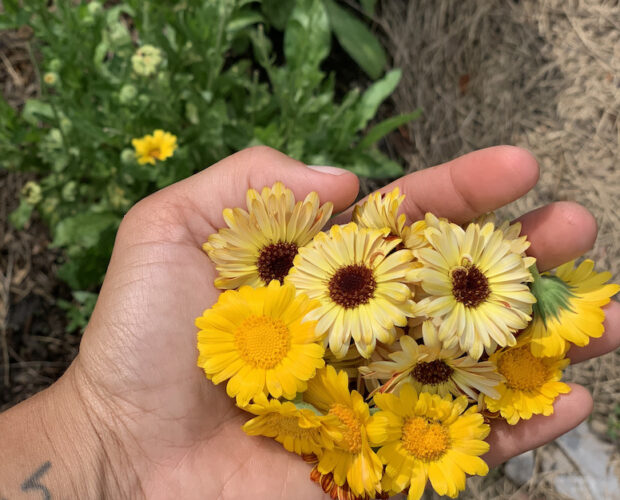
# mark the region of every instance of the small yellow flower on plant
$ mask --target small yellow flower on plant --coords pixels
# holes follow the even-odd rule
[[[337,429],[340,420],[334,415],[319,415],[309,408],[297,408],[293,402],[288,401],[282,402],[276,399],[269,399],[263,394],[258,394],[253,403],[243,408],[257,416],[244,424],[243,429],[248,435],[259,435],[271,437],[282,444],[287,451],[299,454],[314,454],[320,457],[325,449],[332,449],[334,445],[333,440],[343,438]]]
[[[454,399],[449,395],[442,397],[425,393],[418,394],[410,384],[404,384],[398,396],[391,394],[375,394],[374,401],[380,411],[374,414],[366,428],[372,447],[381,446],[377,454],[386,467],[382,483],[383,489],[393,494],[399,493],[409,486],[408,500],[418,500],[422,495],[428,479],[438,494],[454,498],[465,489],[466,474],[485,476],[488,472],[488,466],[479,456],[489,451],[489,444],[484,441],[491,429],[483,420],[475,405],[466,410],[468,403],[464,396]]]
[[[396,326],[406,326],[408,317],[413,315],[412,293],[407,283],[407,275],[412,267],[412,252],[406,249],[392,252],[400,242],[399,238],[386,239],[390,229],[375,229],[359,228],[354,222],[343,226],[333,226],[328,233],[319,233],[310,244],[299,251],[287,280],[311,298],[320,300],[321,306],[309,315],[310,319],[318,320],[317,329],[320,333],[327,332],[330,349],[338,357],[343,357],[348,350],[352,338],[358,350],[364,357],[369,357],[375,348],[377,340],[386,343],[392,343],[397,336]]]
[[[611,273],[607,272],[596,273],[593,261],[588,259],[584,261],[575,268],[575,262],[571,261],[559,267],[554,274],[545,273],[536,277],[531,291],[537,298],[537,302],[534,306],[534,317],[532,322],[523,333],[531,339],[531,351],[536,356],[561,356],[565,354],[571,343],[581,347],[587,345],[591,338],[600,338],[604,332],[603,322],[606,317],[602,307],[609,303],[611,297],[620,291],[620,286],[616,284],[606,283],[611,277]]]
[[[502,417],[510,424],[515,425],[521,419],[526,420],[535,415],[541,414],[547,416],[553,414],[553,402],[558,395],[570,392],[570,386],[560,381],[563,369],[569,364],[570,359],[561,357],[535,357],[530,350],[530,346],[526,340],[521,340],[517,346],[498,351],[490,357],[490,361],[497,366],[498,373],[505,377],[505,382],[500,383],[497,389],[500,394],[499,398],[484,396],[484,401],[488,409],[492,412],[500,412]]]
[[[226,389],[229,397],[236,397],[238,405],[242,407],[261,394],[269,394],[276,398],[283,397],[290,399],[306,389],[308,380],[314,376],[317,369],[324,366],[323,356],[324,348],[315,332],[315,321],[303,321],[306,314],[318,305],[303,294],[297,294],[293,285],[280,285],[275,279],[268,286],[256,289],[246,286],[237,291],[230,290],[221,294],[217,303],[196,319],[196,326],[201,329],[198,333],[199,366],[203,368],[207,377],[217,384],[229,379]]]
[[[50,86],[52,86],[56,84],[58,80],[58,74],[55,72],[48,72],[44,74],[43,79],[46,84]]]
[[[203,244],[203,249],[215,264],[219,274],[215,281],[215,287],[229,289],[245,285],[260,286],[268,283],[274,279],[283,282],[291,267],[299,248],[307,244],[323,227],[331,215],[333,206],[331,201],[322,205],[316,192],[309,193],[303,201],[296,202],[292,191],[284,186],[281,182],[277,182],[270,188],[265,186],[260,193],[252,189],[248,190],[246,197],[248,211],[239,208],[223,210],[223,215],[226,223],[229,227],[209,236],[208,241]]]
[[[177,137],[170,133],[157,128],[152,135],[149,134],[141,138],[136,138],[131,141],[133,145],[138,163],[143,164],[149,163],[153,165],[156,163],[156,160],[163,161],[172,156],[177,147]]]
[[[370,418],[370,411],[362,396],[356,391],[349,392],[347,374],[342,371],[338,372],[332,367],[328,365],[309,381],[307,391],[303,394],[303,399],[325,414],[337,416],[339,423],[339,427],[342,437],[333,449],[325,450],[317,465],[317,471],[324,475],[332,473],[334,482],[340,487],[347,483],[353,493],[360,496],[366,494],[372,496],[381,491],[380,484],[383,468],[381,462],[368,443],[366,428]]]

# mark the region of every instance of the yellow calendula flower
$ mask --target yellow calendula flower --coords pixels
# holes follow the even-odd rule
[[[423,325],[425,345],[419,345],[412,337],[404,336],[399,339],[400,350],[388,354],[390,360],[370,363],[368,367],[358,367],[365,378],[378,379],[384,382],[378,392],[396,392],[405,385],[411,385],[419,393],[426,392],[443,396],[450,394],[457,396],[466,395],[472,400],[476,401],[480,392],[495,397],[499,397],[496,387],[504,379],[496,373],[495,365],[487,361],[477,361],[468,356],[462,356],[463,352],[458,348],[444,349],[437,339],[436,330],[431,321],[425,321]]]
[[[274,279],[283,282],[291,267],[299,248],[309,243],[316,234],[320,231],[331,216],[333,206],[331,202],[321,205],[316,191],[308,194],[303,201],[296,202],[292,191],[284,186],[280,181],[269,188],[265,186],[260,193],[252,189],[247,192],[246,200],[248,212],[239,208],[223,210],[223,215],[228,228],[220,229],[218,233],[212,234],[202,248],[215,264],[219,274],[215,281],[215,286],[219,288],[230,289],[246,285],[257,287],[268,283]]]
[[[390,236],[396,236],[402,240],[402,245],[409,249],[420,248],[427,245],[424,235],[424,229],[427,227],[425,221],[418,221],[410,225],[406,225],[406,214],[398,214],[399,209],[406,196],[400,194],[399,189],[396,188],[388,193],[382,193],[376,192],[370,195],[366,201],[360,204],[355,207],[352,216],[352,221],[358,224],[359,227],[377,229],[390,228]]]
[[[428,479],[438,494],[454,498],[465,489],[466,474],[485,476],[488,472],[488,465],[479,457],[490,449],[484,440],[491,431],[475,405],[466,410],[468,403],[464,396],[454,399],[449,395],[442,397],[425,393],[418,394],[410,384],[404,384],[399,395],[389,394],[378,394],[373,398],[380,411],[374,414],[367,428],[368,436],[373,447],[381,446],[377,454],[386,467],[382,483],[383,489],[395,495],[408,487],[408,500],[418,500],[422,495]]]
[[[309,381],[307,391],[303,394],[303,399],[325,414],[337,416],[342,439],[336,441],[333,449],[325,450],[317,465],[317,471],[324,475],[332,473],[334,482],[339,486],[347,484],[355,495],[368,495],[372,496],[381,491],[380,485],[383,469],[381,462],[368,443],[366,428],[370,418],[370,411],[362,396],[356,391],[349,392],[347,374],[342,371],[338,372],[332,367],[328,365]]]
[[[604,331],[603,322],[606,317],[602,307],[609,303],[611,297],[620,291],[620,286],[616,284],[606,283],[611,277],[611,272],[596,273],[593,260],[585,260],[575,268],[575,262],[571,261],[559,267],[554,274],[545,273],[539,276],[534,269],[535,278],[532,290],[538,301],[534,306],[534,319],[523,334],[531,339],[531,351],[536,356],[561,356],[565,354],[571,343],[581,347],[587,345],[591,338],[600,338]]]
[[[157,128],[152,135],[148,134],[141,138],[136,138],[132,140],[132,144],[135,150],[137,160],[139,164],[144,164],[148,163],[154,165],[156,160],[163,161],[172,156],[177,148],[177,137],[170,133]]]
[[[485,349],[490,354],[499,346],[514,345],[516,341],[513,333],[527,326],[535,299],[526,283],[533,280],[523,256],[513,251],[511,242],[505,239],[503,232],[489,223],[481,227],[476,224],[469,224],[465,230],[455,224],[439,221],[437,226],[428,228],[425,233],[431,247],[414,250],[414,254],[423,266],[411,273],[412,279],[416,279],[428,296],[419,301],[416,308],[416,315],[430,317],[439,327],[439,338],[446,349],[457,345],[475,359],[479,359]]]
[[[526,420],[535,415],[541,414],[547,416],[553,414],[553,402],[558,395],[570,392],[570,388],[567,384],[560,382],[562,371],[569,363],[569,359],[561,357],[535,357],[531,352],[529,344],[525,341],[520,341],[516,347],[505,349],[494,353],[489,360],[497,366],[498,373],[505,377],[505,382],[500,383],[497,389],[500,394],[500,398],[483,397],[488,410],[492,412],[500,412],[502,417],[510,424],[515,425],[521,419]]]
[[[536,260],[534,257],[529,257],[525,255],[525,251],[530,247],[531,243],[527,240],[527,236],[521,234],[522,226],[520,222],[516,222],[504,221],[500,224],[498,224],[497,217],[493,211],[477,218],[472,222],[477,224],[481,227],[488,223],[494,224],[497,229],[503,232],[504,238],[506,240],[510,243],[512,252],[521,255],[524,259],[524,265],[529,268],[531,266],[535,264]]]
[[[386,239],[390,229],[373,229],[359,228],[354,222],[343,226],[333,226],[328,233],[319,233],[309,245],[300,249],[287,280],[311,298],[319,300],[321,306],[310,313],[309,319],[317,320],[317,332],[326,332],[330,348],[337,357],[342,357],[347,353],[352,337],[359,352],[365,357],[369,357],[378,341],[391,344],[397,335],[396,326],[406,326],[408,317],[413,315],[412,293],[407,283],[407,275],[412,267],[412,252],[406,249],[392,252],[400,242],[399,238]]]
[[[263,394],[259,394],[252,403],[243,409],[257,416],[244,424],[242,429],[249,435],[256,435],[271,437],[282,444],[287,451],[299,454],[314,454],[320,457],[325,449],[332,449],[334,445],[334,439],[341,439],[342,435],[338,431],[339,419],[334,415],[322,415],[306,407],[299,408],[292,402],[287,401],[283,402],[277,399],[269,399]]]
[[[227,291],[220,295],[217,303],[196,319],[196,326],[201,329],[198,333],[199,366],[204,370],[207,377],[217,384],[229,379],[226,389],[229,397],[236,397],[238,405],[242,407],[261,394],[290,399],[306,389],[308,380],[314,376],[317,369],[324,366],[323,356],[324,350],[315,333],[315,321],[304,321],[305,316],[318,305],[303,294],[297,295],[293,285],[280,285],[275,279],[266,287],[257,288],[243,287],[238,291]]]

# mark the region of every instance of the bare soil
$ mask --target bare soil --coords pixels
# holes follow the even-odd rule
[[[8,215],[17,207],[20,189],[31,176],[0,170],[0,411],[30,396],[48,386],[60,376],[77,353],[79,334],[66,333],[66,321],[64,312],[56,306],[56,299],[70,297],[69,289],[55,278],[56,264],[59,254],[49,247],[50,238],[46,227],[35,217],[23,231],[16,231],[8,221]],[[37,96],[39,88],[28,50],[28,43],[32,35],[30,30],[22,30],[0,32],[0,87],[4,98],[15,108],[20,108],[26,99]]]

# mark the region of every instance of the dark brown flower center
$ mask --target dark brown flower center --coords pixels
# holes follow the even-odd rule
[[[475,266],[473,265],[469,267],[460,267],[451,271],[452,285],[452,293],[456,300],[468,307],[476,307],[486,299],[490,295],[490,290],[487,277]]]
[[[448,381],[453,372],[452,368],[442,360],[436,360],[429,362],[420,362],[416,364],[411,373],[412,377],[421,383],[427,385],[436,385]]]
[[[265,246],[260,252],[257,262],[258,273],[262,281],[267,284],[272,280],[276,279],[282,284],[285,277],[288,273],[293,264],[293,261],[298,252],[298,248],[296,244],[291,242],[279,242]]]
[[[373,296],[376,286],[376,282],[374,278],[372,270],[363,265],[348,265],[337,270],[330,280],[328,286],[330,297],[337,304],[345,308],[354,308],[362,304],[366,304]]]

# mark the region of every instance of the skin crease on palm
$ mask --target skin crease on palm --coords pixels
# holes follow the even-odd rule
[[[124,492],[138,487],[147,498],[194,498],[319,499],[327,497],[309,478],[310,467],[271,439],[246,436],[240,428],[249,416],[235,407],[222,385],[214,386],[197,366],[195,318],[216,301],[220,291],[214,288],[215,268],[200,247],[210,234],[223,227],[222,208],[244,207],[247,188],[259,189],[281,180],[300,199],[311,191],[317,191],[322,202],[333,201],[338,222],[345,222],[358,191],[358,179],[351,173],[329,168],[312,169],[264,146],[242,151],[197,174],[144,199],[131,210],[120,227],[108,272],[94,313],[81,344],[80,353],[64,377],[78,391],[106,435],[114,435],[112,467]],[[397,186],[407,195],[403,208],[410,220],[420,219],[426,210],[460,223],[519,198],[534,186],[538,178],[538,165],[529,152],[515,147],[499,146],[472,153],[442,165],[411,174],[384,188],[385,192]],[[535,210],[520,219],[532,243],[530,251],[543,271],[588,252],[596,238],[596,223],[586,209],[574,203],[560,202]],[[517,454],[540,445],[573,428],[590,414],[593,400],[584,388],[574,385],[572,392],[557,399],[552,417],[536,417],[514,426],[496,422],[490,436],[491,450],[484,458],[492,467]],[[577,362],[615,349],[620,342],[620,306],[614,302],[607,306],[606,334],[585,348],[571,350],[570,357]]]

